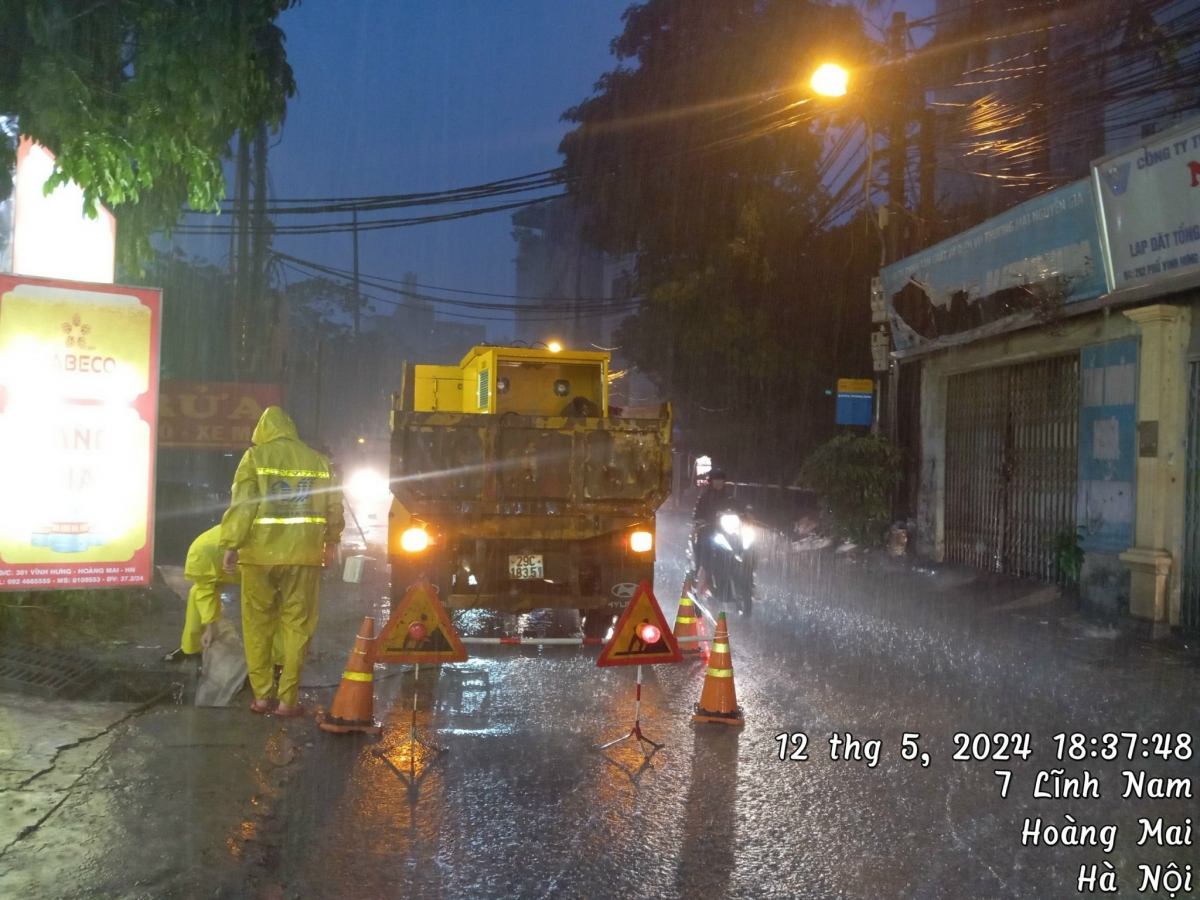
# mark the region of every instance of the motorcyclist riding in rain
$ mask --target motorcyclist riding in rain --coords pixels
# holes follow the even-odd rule
[[[754,560],[751,552],[755,531],[743,507],[729,488],[725,472],[714,468],[708,475],[708,484],[702,493],[694,512],[691,545],[692,560],[700,593],[709,593],[720,606],[732,606],[745,616],[751,615],[754,595]]]

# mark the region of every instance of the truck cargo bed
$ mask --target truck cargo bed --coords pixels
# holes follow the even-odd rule
[[[568,418],[394,410],[392,426],[392,493],[411,514],[431,521],[451,519],[461,522],[517,518],[558,521],[565,519],[651,517],[669,494],[671,482],[671,418],[669,405],[664,404],[657,418]]]

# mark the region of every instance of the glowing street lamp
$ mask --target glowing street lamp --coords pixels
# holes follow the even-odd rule
[[[547,349],[552,353],[557,353],[561,352],[563,348],[561,343],[557,341],[552,341],[548,343]]]
[[[847,86],[849,74],[846,69],[836,64],[827,63],[820,66],[814,73],[810,82],[812,89],[817,93],[824,96],[835,97],[844,96],[847,92]]]

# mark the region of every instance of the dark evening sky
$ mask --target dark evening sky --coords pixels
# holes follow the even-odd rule
[[[559,119],[564,110],[588,96],[597,78],[614,64],[608,46],[621,29],[620,17],[630,0],[375,0],[306,0],[280,18],[300,93],[289,105],[286,127],[272,142],[270,165],[272,196],[285,198],[372,195],[442,190],[539,171],[559,165],[557,146],[567,126]],[[359,238],[362,273],[397,278],[411,268],[423,284],[497,292],[513,292],[515,243],[508,212],[462,221],[366,233]],[[347,234],[276,238],[277,250],[340,269],[351,267],[351,237]],[[228,239],[188,239],[186,248],[223,265],[228,257]],[[932,0],[903,3],[912,15],[926,14]],[[509,328],[501,323],[491,337],[504,338]],[[447,211],[442,207],[392,215]],[[887,9],[871,16],[886,22]]]

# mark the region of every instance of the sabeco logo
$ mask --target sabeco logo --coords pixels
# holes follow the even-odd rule
[[[55,355],[55,367],[62,371],[94,374],[111,373],[115,371],[118,362],[113,357],[89,356],[70,354],[65,354],[61,356]]]
[[[55,366],[61,371],[87,373],[92,374],[111,373],[115,371],[117,364],[115,358],[98,355],[67,353],[62,356],[55,355]],[[92,326],[82,321],[80,314],[75,314],[70,321],[62,323],[61,329],[65,336],[64,343],[67,348],[74,348],[78,350],[95,350],[95,346],[90,346]]]

